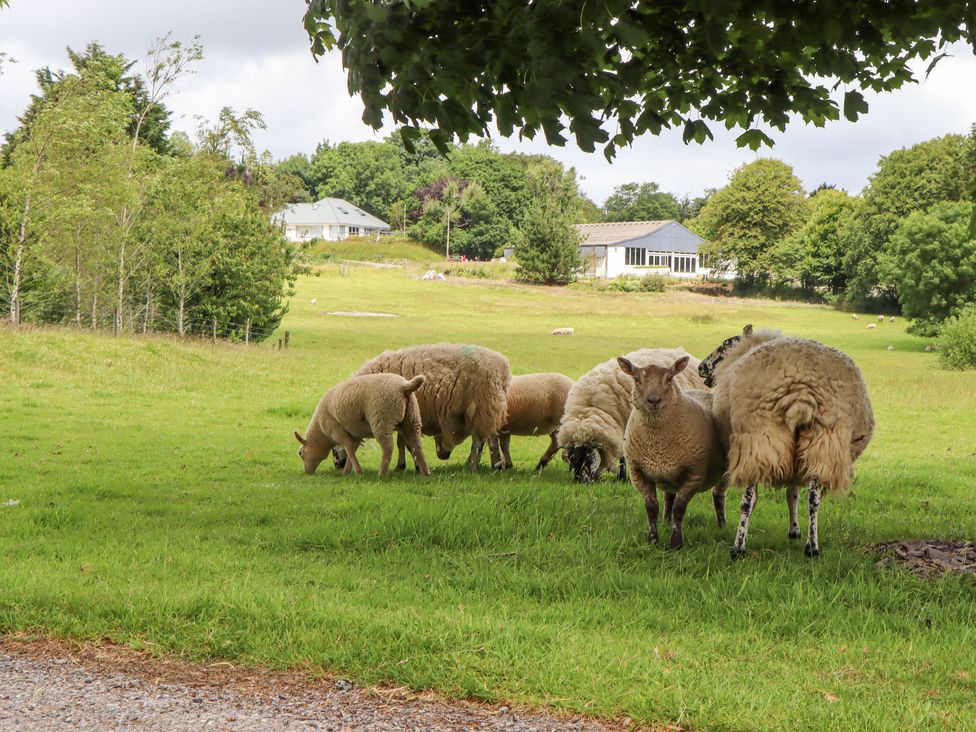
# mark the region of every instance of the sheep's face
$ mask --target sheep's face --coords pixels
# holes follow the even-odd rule
[[[632,400],[634,407],[652,415],[658,414],[678,399],[678,389],[674,382],[675,376],[686,368],[689,362],[689,356],[678,358],[670,367],[651,365],[641,368],[636,366],[626,358],[618,357],[618,363],[623,371],[632,377],[634,381]]]
[[[599,477],[601,461],[601,455],[597,448],[587,445],[571,445],[565,449],[566,459],[576,482],[585,484],[593,482]]]
[[[299,432],[295,431],[294,435],[300,444],[300,448],[298,454],[304,463],[305,474],[313,474],[319,465],[326,457],[327,451],[305,439]]]
[[[729,350],[735,346],[743,338],[752,334],[752,324],[745,326],[741,335],[737,335],[726,339],[712,352],[700,362],[698,370],[700,376],[704,379],[706,387],[713,387],[715,384],[716,376],[715,372],[717,367],[724,359]]]
[[[446,460],[450,458],[454,447],[461,443],[468,436],[462,432],[453,432],[446,436],[442,434],[438,434],[434,436],[436,454],[439,459]]]

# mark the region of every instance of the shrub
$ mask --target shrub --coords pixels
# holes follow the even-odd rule
[[[488,273],[484,268],[476,267],[455,266],[444,269],[443,273],[450,276],[476,278],[488,278]]]
[[[638,287],[641,292],[665,292],[665,281],[663,277],[653,275],[649,275],[641,278],[639,281]]]
[[[939,352],[939,360],[942,367],[949,369],[967,369],[976,368],[976,306],[970,306],[958,316],[950,318],[944,322],[939,332],[940,341]]]

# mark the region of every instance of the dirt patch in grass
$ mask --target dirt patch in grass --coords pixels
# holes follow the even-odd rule
[[[99,641],[73,641],[28,636],[0,637],[0,698],[18,702],[11,706],[0,702],[0,728],[8,722],[41,730],[110,728],[118,725],[134,729],[199,729],[205,722],[229,729],[280,729],[283,723],[290,729],[435,730],[475,729],[529,732],[632,730],[653,728],[635,726],[629,719],[605,721],[505,705],[452,700],[433,692],[420,693],[397,687],[360,688],[348,679],[320,675],[315,669],[280,671],[236,666],[227,662],[198,664],[171,657],[160,657],[103,639]],[[27,688],[34,702],[28,709],[19,703]],[[64,713],[70,715],[71,724],[65,725]]]
[[[327,312],[326,315],[339,317],[364,317],[387,318],[396,318],[398,315],[390,313],[363,311],[334,311],[330,312]]]
[[[875,565],[879,567],[897,567],[906,569],[916,575],[925,578],[939,578],[947,573],[976,575],[976,542],[956,540],[931,539],[927,540],[896,541],[879,544],[870,547],[871,552],[881,552],[883,556]]]

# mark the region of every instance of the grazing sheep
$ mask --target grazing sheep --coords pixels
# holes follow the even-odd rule
[[[329,389],[320,400],[303,437],[299,432],[293,433],[300,444],[299,456],[303,459],[306,473],[312,474],[333,448],[340,446],[344,449],[346,457],[343,474],[347,476],[351,469],[359,475],[363,472],[355,453],[364,438],[374,437],[381,446],[382,454],[379,476],[385,476],[388,472],[393,450],[393,433],[397,432],[400,438],[410,446],[420,472],[425,475],[430,474],[421,446],[421,425],[415,392],[423,386],[427,378],[422,374],[408,380],[396,374],[373,374],[353,377]]]
[[[552,335],[574,335],[574,328],[570,327],[559,327],[561,328],[556,328],[552,331]]]
[[[313,298],[310,300],[310,304],[314,306],[315,305],[317,305],[317,298]]]
[[[619,480],[627,479],[623,456],[624,433],[631,409],[631,379],[621,370],[615,357],[598,365],[578,380],[570,391],[557,439],[577,482],[588,483],[598,479],[606,470],[616,468]],[[625,355],[637,368],[653,364],[669,366],[677,359],[690,354],[682,349],[642,349]],[[705,384],[693,369],[687,369],[676,377],[680,387],[686,389],[701,389]],[[697,360],[692,357],[692,365],[697,367]]]
[[[507,411],[505,421],[499,433],[499,443],[502,455],[502,461],[498,468],[507,469],[513,466],[509,450],[511,435],[526,436],[549,435],[552,442],[536,466],[536,470],[543,470],[558,450],[557,432],[569,392],[575,382],[565,375],[558,373],[538,373],[513,377],[507,395]]]
[[[632,483],[644,499],[648,522],[647,540],[652,543],[658,540],[657,520],[658,516],[657,488],[662,489],[665,499],[665,518],[672,521],[670,548],[680,548],[683,544],[683,519],[688,503],[695,494],[711,488],[718,527],[725,527],[725,455],[720,443],[712,410],[712,393],[700,390],[681,390],[674,378],[688,366],[690,356],[683,356],[668,366],[651,365],[640,368],[623,356],[617,359],[620,368],[633,378],[632,410],[627,423],[625,437],[625,455]]]
[[[852,314],[852,320],[859,320],[859,315],[857,314]]]
[[[413,346],[383,353],[369,361],[357,371],[356,375],[375,373],[394,373],[408,379],[423,372],[428,380],[416,393],[424,435],[434,435],[437,457],[448,460],[454,447],[471,435],[472,444],[467,466],[473,471],[478,470],[485,441],[489,441],[493,466],[500,462],[497,443],[497,434],[506,413],[506,394],[512,377],[508,360],[497,352],[474,345],[434,344]],[[399,441],[397,469],[404,469],[406,465],[403,442]],[[336,466],[341,468],[344,460],[340,450],[333,453]]]
[[[715,386],[714,411],[722,443],[728,455],[728,484],[745,487],[741,508],[741,518],[731,556],[742,557],[758,483],[786,487],[790,519],[790,538],[799,538],[796,504],[799,485],[809,485],[809,527],[805,555],[819,557],[818,512],[823,491],[846,490],[853,476],[853,464],[873,437],[874,419],[869,396],[859,369],[848,356],[819,342],[786,336],[776,330],[753,331],[750,324],[740,335],[725,340],[698,368],[708,385]]]
[[[877,319],[879,323],[883,323],[885,319],[883,315],[878,315],[878,317]]]
[[[873,323],[871,323],[866,326],[866,329],[875,329],[877,328],[877,324]]]
[[[894,316],[890,316],[889,318],[889,322],[892,323],[896,322],[895,321],[895,317]]]

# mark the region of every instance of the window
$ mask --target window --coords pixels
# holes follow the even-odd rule
[[[696,273],[697,256],[675,256],[673,260],[674,262],[673,271],[680,273]]]
[[[647,250],[642,248],[625,247],[625,264],[629,266],[646,266]]]
[[[671,258],[670,255],[663,253],[649,253],[648,256],[647,263],[649,266],[670,267],[670,262]]]
[[[360,233],[360,227],[356,226],[349,226],[348,230],[349,236],[358,236]]]

